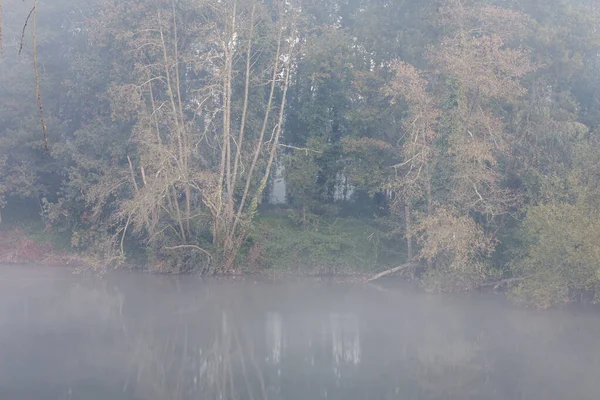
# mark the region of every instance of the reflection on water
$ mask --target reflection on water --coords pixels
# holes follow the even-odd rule
[[[104,279],[73,277],[59,270],[11,268],[0,268],[0,399],[88,400],[285,399],[461,399],[597,399],[600,392],[600,351],[597,342],[600,332],[600,315],[562,312],[537,313],[511,308],[495,297],[441,297],[403,291],[382,291],[366,285],[329,285],[306,282],[273,284],[250,281],[203,282],[191,277],[174,278],[116,273]]]
[[[360,346],[359,323],[359,318],[356,314],[352,314],[341,315],[333,312],[330,316],[330,327],[332,342],[332,349],[334,364],[336,368],[343,364],[349,364],[358,365],[360,362],[360,355],[361,351]]]
[[[266,329],[265,335],[266,335],[267,348],[269,349],[269,354],[266,359],[266,361],[272,364],[280,364],[283,344],[282,319],[279,313],[270,312],[267,314]]]

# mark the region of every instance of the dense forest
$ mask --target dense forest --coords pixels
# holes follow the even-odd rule
[[[35,220],[37,229],[68,239],[69,250],[96,257],[107,265],[133,261],[157,271],[219,273],[283,270],[298,272],[374,272],[408,262],[416,266],[411,273],[431,291],[467,290],[498,282],[510,282],[514,298],[540,307],[600,296],[600,21],[600,7],[590,0],[140,0],[40,1],[31,17],[32,1],[3,0],[2,7],[2,54],[0,58],[0,201],[3,229]]]

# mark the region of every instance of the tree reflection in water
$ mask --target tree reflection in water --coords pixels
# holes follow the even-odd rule
[[[333,399],[451,399],[595,399],[600,387],[598,380],[600,353],[594,345],[600,330],[600,323],[594,315],[555,313],[537,314],[508,307],[493,298],[443,298],[403,292],[382,293],[365,287],[326,286],[315,284],[273,284],[229,281],[208,283],[193,279],[120,275],[100,280],[57,275],[45,280],[22,278],[0,281],[0,399],[69,400],[81,399],[164,400],[212,399],[222,400]]]

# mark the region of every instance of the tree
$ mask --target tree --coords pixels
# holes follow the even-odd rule
[[[2,207],[13,205],[22,200],[33,205],[35,213],[40,213],[44,198],[56,199],[56,194],[61,180],[59,163],[47,152],[51,145],[59,142],[63,133],[62,117],[67,112],[63,104],[63,93],[60,89],[67,60],[66,49],[75,44],[79,37],[71,30],[78,19],[77,15],[69,14],[70,4],[58,1],[50,5],[41,7],[42,11],[34,37],[24,34],[23,22],[29,13],[31,19],[34,15],[29,4],[10,4],[10,8],[4,10],[8,17],[4,22],[4,53],[0,58],[0,67],[2,71],[0,78],[0,117],[2,121],[0,128],[0,147],[4,156],[2,161],[3,167],[0,176]],[[44,109],[43,132],[40,123],[40,109],[39,100],[42,96],[47,99],[50,105]],[[37,70],[36,61],[44,65],[43,70]],[[60,20],[62,24],[49,24],[53,20]]]
[[[193,2],[157,1],[129,11],[124,5],[107,3],[101,24],[109,28],[105,33],[111,36],[133,56],[127,61],[133,72],[129,79],[108,89],[113,116],[132,130],[131,147],[125,157],[127,162],[106,182],[101,182],[90,189],[90,195],[100,210],[114,194],[114,190],[126,181],[131,195],[121,198],[114,216],[122,245],[129,226],[159,253],[196,251],[215,260],[220,272],[231,272],[268,179],[276,156],[282,129],[291,70],[297,43],[296,6],[285,3],[267,4],[257,1],[232,0],[228,2],[209,2],[199,6]],[[207,230],[212,237],[206,244],[202,238]],[[201,247],[207,244],[214,248],[214,252]]]
[[[518,300],[543,308],[560,305],[578,299],[597,300],[600,287],[600,272],[597,261],[600,248],[597,243],[598,231],[597,219],[600,211],[598,191],[599,187],[597,166],[598,158],[598,146],[597,139],[587,134],[584,140],[573,147],[573,161],[569,163],[572,169],[563,177],[556,175],[545,180],[542,190],[544,200],[529,207],[523,227],[524,247],[522,257],[514,261],[514,272],[523,279],[520,284],[513,292]]]
[[[537,68],[525,50],[510,47],[526,32],[527,19],[516,11],[474,2],[464,3],[450,0],[441,4],[439,20],[445,31],[441,39],[441,44],[430,49],[427,56],[431,68],[437,72],[436,95],[444,116],[441,125],[444,137],[442,154],[449,172],[449,191],[444,207],[428,216],[419,226],[422,249],[420,256],[432,262],[437,262],[439,271],[451,274],[468,272],[473,286],[486,278],[483,255],[489,255],[494,246],[494,223],[515,208],[519,202],[519,193],[507,186],[502,169],[504,160],[510,148],[506,127],[502,118],[507,109],[515,106],[526,91],[521,84],[521,79]],[[465,229],[458,234],[472,239],[461,241],[440,232],[451,232],[459,229]]]
[[[410,65],[402,62],[396,62],[393,66],[395,75],[386,91],[391,97],[393,104],[399,96],[406,102],[408,109],[408,116],[404,119],[403,126],[405,136],[401,151],[402,155],[402,162],[393,166],[395,176],[391,184],[396,195],[394,204],[397,213],[403,203],[406,226],[406,233],[409,262],[414,258],[412,240],[413,230],[412,223],[411,206],[416,202],[426,198],[426,216],[431,217],[433,213],[433,198],[431,177],[436,157],[436,142],[438,138],[438,121],[441,115],[438,109],[434,98],[428,91],[428,83],[417,69]]]
[[[284,247],[308,249],[321,241],[307,263],[336,264],[330,261],[354,240],[337,218],[358,217],[357,225],[378,225],[376,239],[370,226],[361,231],[376,243],[384,236],[386,251],[420,266],[425,284],[439,290],[468,289],[510,278],[520,299],[546,306],[598,291],[593,258],[597,248],[587,237],[596,233],[589,220],[597,214],[594,152],[598,149],[594,136],[600,125],[598,7],[593,2],[578,0],[522,1],[460,0],[336,0],[330,1],[202,0],[94,1],[76,5],[60,0],[53,2],[3,2],[0,92],[0,206],[9,209],[22,201],[30,213],[41,211],[46,228],[69,234],[74,248],[103,254],[106,261],[121,261],[134,252],[147,254],[149,263],[182,272],[198,267],[206,272],[234,272],[242,263],[246,250],[265,242],[255,216],[270,207],[259,207],[275,171],[285,167],[287,198],[296,215],[283,216],[287,230],[304,229]],[[310,221],[336,218],[324,235]]]
[[[339,177],[343,170],[341,139],[348,134],[349,124],[347,113],[351,102],[347,88],[352,79],[353,73],[351,66],[351,39],[347,32],[334,25],[312,27],[316,32],[308,31],[303,33],[301,39],[304,43],[302,55],[298,58],[292,78],[289,95],[289,107],[286,116],[286,127],[283,139],[290,153],[299,153],[291,157],[298,157],[307,147],[311,153],[311,159],[317,172],[310,187],[303,185],[310,190],[307,194],[317,199],[319,203],[332,204],[335,200],[335,192]],[[292,184],[291,189],[298,199],[300,187],[294,188]],[[300,182],[292,176],[292,182]]]

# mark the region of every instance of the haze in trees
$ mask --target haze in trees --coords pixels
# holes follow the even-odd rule
[[[431,290],[467,290],[509,281],[515,298],[544,308],[598,295],[600,284],[596,221],[600,109],[599,9],[595,3],[578,0],[522,1],[460,0],[331,0],[220,0],[73,1],[27,2],[0,1],[2,54],[0,61],[0,218],[4,229],[38,220],[44,230],[67,239],[71,251],[92,255],[104,265],[136,262],[153,270],[226,274],[251,271],[356,272],[372,274],[409,262],[412,276]],[[32,21],[24,37],[23,26],[33,8]]]

